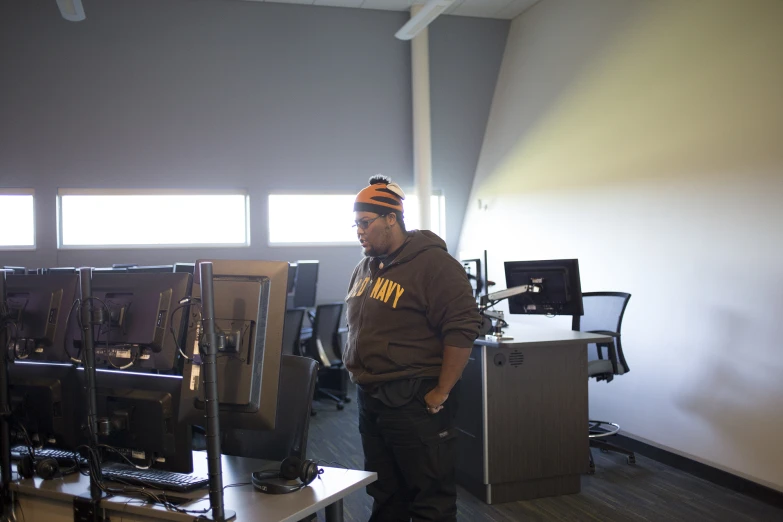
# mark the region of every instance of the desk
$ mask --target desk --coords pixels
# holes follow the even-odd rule
[[[580,477],[589,470],[587,344],[597,342],[612,342],[609,337],[572,331],[513,326],[506,331],[514,340],[494,342],[479,338],[473,347],[471,357],[464,371],[459,392],[457,477],[459,484],[483,501],[491,504],[580,492]]]
[[[237,513],[236,522],[259,521],[292,522],[297,521],[321,509],[326,509],[327,521],[342,521],[342,498],[377,479],[376,473],[336,468],[324,468],[324,473],[309,486],[297,492],[280,495],[269,495],[258,492],[249,484],[251,472],[280,465],[262,460],[228,456],[223,455],[222,460],[224,485],[243,483],[248,485],[226,488],[224,492],[224,507]],[[16,492],[24,515],[17,508],[17,519],[31,521],[44,520],[48,522],[73,521],[73,497],[89,491],[89,478],[76,473],[63,478],[45,481],[37,477],[12,483],[10,488]],[[147,503],[142,499],[117,496],[101,501],[113,520],[134,521],[164,520],[177,521],[194,521],[199,515],[179,513],[167,510],[161,505]],[[171,493],[174,497],[194,499],[178,507],[197,510],[209,507],[208,490],[204,488],[188,493]],[[206,455],[202,452],[194,452],[194,467],[197,474],[207,476]]]

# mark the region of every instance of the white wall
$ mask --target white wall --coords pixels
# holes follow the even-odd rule
[[[53,0],[16,0],[4,3],[0,20],[0,186],[36,190],[37,251],[0,251],[0,266],[105,266],[112,263],[164,264],[209,259],[320,259],[318,302],[343,300],[351,272],[362,256],[359,246],[268,246],[268,193],[297,191],[357,193],[372,175],[382,172],[407,187],[413,187],[410,46],[392,36],[410,16],[403,12],[218,0],[83,0],[87,19],[76,24],[62,19]],[[123,188],[246,189],[250,197],[250,248],[57,250],[55,199],[58,188]],[[448,16],[437,19],[430,30],[433,140],[433,185],[446,196],[448,245],[456,247],[509,26],[509,21]],[[345,209],[346,228],[354,217],[351,207]],[[132,216],[99,216],[98,218],[130,220]],[[291,209],[295,212],[312,212],[316,221],[317,209]]]
[[[618,421],[626,434],[783,491],[783,357],[783,239],[783,30],[783,1],[703,2],[624,0],[544,0],[512,23],[460,243],[460,252],[489,251],[491,277],[503,288],[503,260],[579,257],[583,291],[615,290],[633,293],[623,327],[623,342],[631,372],[609,383],[590,383],[590,417]],[[512,316],[512,322],[537,320]],[[565,326],[569,322],[559,318],[552,322]]]

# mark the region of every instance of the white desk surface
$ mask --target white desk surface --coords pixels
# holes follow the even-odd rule
[[[509,340],[497,341],[488,340],[481,336],[474,343],[481,346],[514,348],[519,345],[552,345],[557,344],[611,342],[613,337],[598,334],[586,333],[563,329],[547,328],[513,325],[503,330],[504,334],[513,338]]]
[[[324,467],[324,473],[310,485],[294,493],[278,495],[264,494],[254,489],[250,482],[251,472],[279,467],[279,463],[224,455],[222,461],[223,485],[244,483],[244,485],[224,489],[224,507],[237,513],[236,521],[257,520],[280,522],[297,521],[337,501],[377,479],[377,473],[337,468]],[[49,504],[53,501],[66,504],[71,513],[73,497],[89,492],[89,477],[76,473],[63,478],[45,481],[37,477],[12,483],[10,487],[22,496],[39,498]],[[117,515],[123,514],[129,519],[153,519],[179,521],[191,521],[197,518],[198,514],[186,514],[170,511],[158,504],[150,504],[141,497],[114,496],[101,502],[104,507]],[[192,498],[192,502],[180,504],[180,508],[196,510],[210,507],[207,487],[188,493],[171,492],[169,497]],[[194,452],[194,472],[202,476],[207,476],[206,453]],[[109,483],[113,486],[122,486],[115,483]]]

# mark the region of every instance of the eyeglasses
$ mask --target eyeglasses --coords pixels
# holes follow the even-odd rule
[[[355,221],[352,227],[357,227],[361,230],[365,230],[376,220],[382,217],[385,217],[385,213],[374,218]]]

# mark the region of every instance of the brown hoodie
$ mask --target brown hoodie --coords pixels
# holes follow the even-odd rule
[[[478,335],[481,318],[466,274],[460,263],[447,253],[445,242],[431,231],[413,231],[408,233],[409,239],[397,256],[381,269],[377,258],[364,258],[354,270],[346,299],[347,309],[348,337],[343,359],[353,382],[360,384],[370,384],[417,377],[437,377],[440,373],[445,345],[469,349]]]

